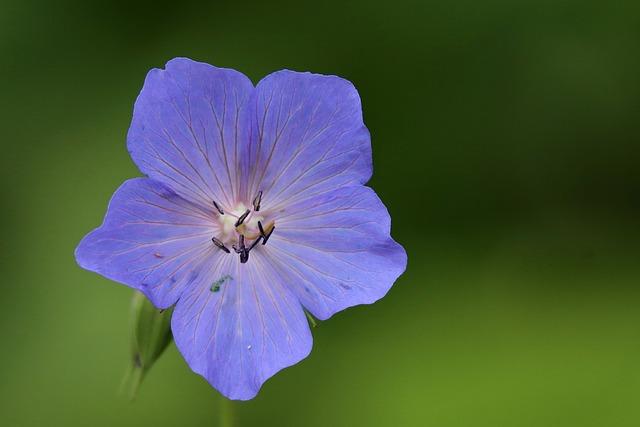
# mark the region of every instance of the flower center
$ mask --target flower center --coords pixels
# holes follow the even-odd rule
[[[244,203],[240,203],[229,210],[225,211],[213,200],[213,204],[218,214],[219,227],[219,231],[218,235],[211,238],[213,244],[225,252],[230,253],[229,246],[239,255],[241,263],[247,263],[250,251],[261,242],[265,246],[275,227],[275,220],[269,220],[268,216],[268,212],[261,211],[262,191],[259,191],[253,201],[251,207],[247,207]]]

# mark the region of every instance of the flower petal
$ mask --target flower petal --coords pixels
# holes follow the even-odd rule
[[[288,287],[311,313],[320,319],[326,319],[338,311],[354,305],[372,303],[384,296],[401,273],[405,270],[407,258],[404,249],[389,236],[390,220],[387,210],[373,190],[364,186],[348,186],[297,203],[288,207],[276,223],[276,229],[268,243],[271,247],[268,253],[272,265],[284,277]]]
[[[217,278],[213,284],[193,287],[179,300],[172,317],[172,328],[176,344],[193,371],[207,378],[210,384],[230,399],[245,400],[253,398],[267,379],[283,368],[299,362],[309,354],[312,344],[312,338],[302,307],[292,294],[283,286],[281,277],[268,264],[263,256],[264,250],[256,248],[247,264],[240,264],[237,257],[228,257],[218,270]]]
[[[302,192],[309,193],[349,184],[364,183],[370,178],[372,171],[370,139],[368,130],[363,124],[360,99],[356,90],[350,82],[338,77],[283,70],[267,76],[257,85],[254,97],[254,128],[256,132],[249,148],[249,164],[255,166],[249,178],[251,192],[264,191],[265,202],[273,206],[281,206],[292,196]]]
[[[210,214],[204,211],[197,205],[185,200],[163,184],[148,178],[136,178],[125,182],[115,193],[112,198],[103,224],[83,238],[76,250],[77,263],[82,267],[141,291],[159,308],[166,308],[173,305],[187,286],[208,279],[204,273],[219,257],[222,252],[213,247]]]
[[[248,144],[249,114],[246,110],[247,100],[255,88],[246,76],[234,70],[218,68],[184,58],[177,58],[167,62],[165,70],[155,69],[148,73],[142,90],[135,104],[132,123],[127,136],[129,152],[142,172],[172,188],[184,198],[210,206],[213,199],[223,206],[234,204],[241,181],[240,174],[246,167],[242,166],[241,149]]]

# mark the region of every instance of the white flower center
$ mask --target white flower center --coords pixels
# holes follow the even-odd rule
[[[225,243],[233,244],[238,242],[240,233],[244,235],[245,239],[252,240],[260,236],[258,221],[265,225],[265,217],[262,213],[251,210],[239,226],[235,225],[239,219],[249,209],[244,203],[240,203],[231,210],[226,212],[218,217],[220,228],[220,236],[217,237]]]
[[[259,210],[262,196],[261,190],[252,203],[252,207],[248,207],[243,202],[236,205],[231,209],[222,210],[224,209],[214,201],[213,204],[218,214],[217,218],[219,227],[217,234],[211,238],[213,244],[226,253],[232,253],[232,251],[240,255],[240,262],[245,264],[248,260],[250,251],[259,244],[265,245],[275,228],[275,220],[269,220],[268,211]]]

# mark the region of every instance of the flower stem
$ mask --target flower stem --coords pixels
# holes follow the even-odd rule
[[[223,396],[220,396],[220,406],[219,410],[220,422],[220,427],[233,427],[234,425],[233,402]]]

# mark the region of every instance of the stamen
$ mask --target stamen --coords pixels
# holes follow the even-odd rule
[[[263,240],[263,245],[265,245],[273,232],[275,228],[275,225],[273,225],[268,234],[266,234],[262,224],[261,221],[258,221],[258,226],[261,236]]]
[[[241,254],[246,248],[245,249],[244,235],[240,234],[239,237],[239,242],[238,246],[234,245],[232,245],[232,247],[236,253]]]
[[[267,231],[261,220],[256,221],[259,229],[259,235],[256,236],[255,230],[253,229],[254,219],[250,220],[251,225],[243,225],[252,212],[258,212],[261,206],[263,192],[260,189],[252,202],[253,210],[247,209],[238,217],[234,225],[236,229],[237,242],[231,245],[231,247],[235,253],[239,254],[241,264],[247,263],[249,258],[250,253],[259,243],[266,244],[271,235],[274,231],[275,227],[273,222],[269,222]],[[214,237],[212,240],[217,246],[229,253],[229,249],[218,239]],[[218,206],[214,201],[214,206],[221,211]],[[229,215],[236,217],[235,213]],[[248,237],[243,233],[248,232]],[[250,242],[246,239],[252,239]]]
[[[214,199],[212,202],[217,211],[221,214],[219,215],[224,215],[224,213],[222,209],[220,207],[216,202]]]
[[[250,211],[248,208],[238,219],[235,224],[235,227],[237,227],[241,225],[247,217],[249,215]]]
[[[217,247],[221,249],[227,253],[230,253],[230,250],[225,246],[223,242],[215,237],[212,237],[212,241]]]
[[[253,205],[254,209],[256,212],[260,210],[260,205],[262,197],[262,190],[260,190],[256,196],[253,201]]]
[[[249,249],[248,251],[245,245],[245,239],[244,235],[240,234],[239,239],[239,249],[234,248],[236,252],[240,254],[240,262],[245,264],[248,260],[249,256]]]
[[[266,244],[269,238],[272,234],[275,229],[275,225],[273,225],[270,230],[268,234],[267,235],[263,237],[263,245],[267,245]]]

